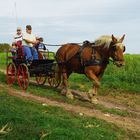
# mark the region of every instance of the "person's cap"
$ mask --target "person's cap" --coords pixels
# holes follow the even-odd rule
[[[21,31],[21,27],[17,27],[17,31]]]
[[[32,29],[31,25],[26,25],[26,29],[31,30]]]
[[[40,40],[38,41],[43,42],[43,38],[41,37],[36,37],[36,40]]]
[[[43,38],[41,37],[38,39],[42,42],[43,42]]]

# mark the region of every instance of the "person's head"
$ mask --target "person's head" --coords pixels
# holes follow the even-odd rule
[[[11,44],[12,48],[16,48],[16,43],[14,42],[12,42],[12,46]]]
[[[17,33],[19,36],[22,32],[21,27],[17,27]]]
[[[36,41],[39,42],[43,42],[43,38],[41,37],[36,37]]]
[[[31,25],[26,25],[26,32],[30,34],[31,34],[32,30],[32,29]]]
[[[43,38],[41,36],[39,39],[40,42],[43,42]]]

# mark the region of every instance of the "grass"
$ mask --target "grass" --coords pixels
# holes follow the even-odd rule
[[[125,55],[125,59],[126,65],[122,68],[116,68],[116,66],[112,65],[108,65],[107,69],[104,75],[102,83],[103,87],[109,88],[109,87],[122,89],[132,92],[136,92],[140,93],[140,85],[139,87],[140,79],[140,68],[139,70],[140,65],[139,61],[140,59],[140,55]]]
[[[89,117],[81,116],[78,114],[67,112],[65,111],[61,108],[49,106],[43,106],[40,104],[30,101],[19,99],[15,97],[8,95],[5,90],[0,89],[0,128],[6,124],[8,123],[8,127],[9,126],[11,131],[9,132],[5,135],[0,135],[0,138],[4,140],[12,140],[10,139],[19,140],[24,140],[22,139],[31,140],[37,140],[41,139],[54,140],[94,140],[92,139],[100,140],[104,139],[105,140],[114,140],[121,139],[121,140],[126,138],[126,132],[122,129],[121,129],[114,125],[98,119]],[[43,139],[43,135],[44,133],[44,137]]]
[[[0,68],[5,69],[7,64],[7,53],[5,52],[1,52],[0,50]]]
[[[70,100],[64,96],[60,95],[60,90],[52,88],[47,86],[48,87],[44,86],[36,86],[36,84],[30,83],[30,84],[28,88],[27,92],[31,93],[35,95],[49,98],[55,100],[62,102],[64,102],[75,105],[79,105],[90,108],[94,108],[103,112],[104,113],[108,113],[117,115],[125,117],[127,116],[131,117],[133,115],[134,117],[134,115],[128,112],[128,111],[116,109],[117,108],[108,108],[102,105],[92,105],[91,103],[87,102],[86,103],[82,101],[77,99],[73,100]],[[5,77],[5,75],[1,73],[0,74],[0,78],[2,83],[5,84],[6,84]],[[20,90],[20,89],[17,84],[14,84],[13,87],[18,90]]]
[[[118,109],[112,108],[107,108],[102,105],[98,105],[100,104],[96,105],[96,109],[98,109],[105,113],[108,113],[117,115],[125,117],[130,116],[134,115],[132,114],[127,111],[123,110],[123,111]]]
[[[105,93],[108,93],[108,90],[112,90],[116,89],[118,91],[117,93],[115,92],[110,93],[113,94],[110,96],[121,96],[118,92],[121,91],[129,92],[128,94],[134,93],[139,94],[140,92],[140,85],[139,87],[140,79],[140,69],[138,68],[140,65],[139,61],[140,57],[140,55],[125,55],[126,65],[126,66],[122,68],[118,68],[111,63],[112,64],[109,64],[106,70],[102,80],[102,84],[100,90],[99,89],[99,94],[103,96],[107,94]],[[80,104],[84,106],[85,106],[84,103],[80,102],[76,100],[72,101],[69,100],[63,96],[61,96],[58,94],[60,91],[50,88],[41,86],[37,86],[32,84],[30,84],[28,90],[30,92],[36,95],[43,96],[69,103],[76,104]],[[70,77],[69,82],[70,88],[82,91],[86,91],[87,92],[92,86],[92,84],[90,80],[84,75],[76,74],[72,74]],[[131,114],[126,111],[121,111],[117,109],[109,109],[103,106],[95,106],[95,108],[100,110],[103,112],[107,112],[112,114],[116,114],[122,116],[131,116]],[[54,59],[53,53],[50,53],[50,59]],[[2,58],[7,55],[4,54],[4,53],[0,55]],[[92,104],[86,103],[86,106],[90,107],[91,105]],[[17,89],[19,89],[17,85],[13,86]],[[3,77],[3,81],[5,81],[5,75],[4,77],[2,76]],[[3,62],[3,64],[2,67],[4,64]]]
[[[125,132],[121,129],[120,129],[113,125],[97,119],[93,118],[89,118],[81,117],[76,114],[66,112],[62,109],[48,106],[44,108],[39,104],[32,102],[26,101],[12,97],[6,94],[6,91],[0,89],[0,97],[2,94],[0,105],[0,128],[8,123],[8,124],[13,130],[6,135],[0,135],[0,139],[4,139],[9,140],[17,138],[18,139],[29,139],[35,140],[40,138],[42,133],[46,133],[46,139],[90,139],[108,139],[106,140],[113,139],[123,139],[125,136]],[[104,95],[107,91],[112,89],[120,90],[129,91],[128,95],[132,93],[140,94],[140,89],[139,85],[140,81],[140,74],[139,65],[140,55],[125,55],[126,61],[126,66],[123,68],[117,68],[113,64],[109,64],[103,77],[100,92],[99,90],[100,95]],[[30,92],[36,95],[43,96],[74,104],[79,104],[83,106],[91,107],[90,103],[84,103],[78,100],[71,101],[64,97],[59,95],[57,90],[51,88],[47,88],[43,86],[37,86],[33,84],[30,84],[28,90]],[[70,88],[83,91],[88,91],[92,84],[84,75],[74,74],[70,78]],[[115,109],[109,109],[99,105],[93,107],[107,113],[116,114],[122,116],[132,116],[126,111],[122,111]],[[5,68],[5,53],[0,54],[0,68]],[[1,83],[6,84],[5,79],[5,75],[1,73],[0,74]],[[19,89],[18,85],[14,85],[14,88]],[[120,94],[118,95],[112,93],[112,96],[120,96]],[[49,56],[53,59],[53,55]],[[43,111],[45,113],[39,113]],[[50,115],[49,117],[45,115]],[[71,124],[72,126],[68,125]]]

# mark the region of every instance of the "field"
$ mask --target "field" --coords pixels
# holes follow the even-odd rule
[[[0,77],[0,100],[1,98],[0,107],[0,129],[7,124],[10,129],[7,129],[8,133],[4,134],[0,134],[0,138],[3,139],[9,140],[17,138],[18,140],[21,139],[49,139],[54,140],[58,139],[73,140],[93,140],[93,139],[97,140],[132,139],[140,139],[140,85],[139,87],[140,79],[140,55],[132,55],[126,54],[125,57],[126,62],[126,66],[122,68],[118,68],[110,62],[106,71],[103,77],[101,87],[99,91],[99,105],[93,105],[88,102],[77,98],[73,101],[69,100],[64,96],[60,95],[60,90],[51,88],[46,85],[44,86],[37,86],[34,82],[30,82],[28,90],[22,94],[22,92],[16,84],[9,88],[6,83],[5,76],[3,72],[6,63],[5,59],[6,55],[2,52],[0,55],[0,70],[1,68]],[[90,81],[83,75],[73,74],[70,78],[70,87],[73,91],[76,90],[81,93],[87,92],[92,85]],[[55,105],[52,101],[56,101],[59,103]],[[42,98],[41,102],[38,97]],[[45,97],[48,101],[43,100]],[[92,109],[93,113],[89,113]],[[32,97],[29,95],[33,95]]]
[[[110,124],[104,121],[94,118],[80,116],[79,114],[64,111],[62,108],[54,107],[46,105],[47,106],[33,102],[13,97],[7,94],[5,90],[0,90],[0,96],[1,100],[0,105],[1,112],[0,119],[0,126],[2,126],[8,123],[8,127],[10,127],[10,131],[7,135],[3,136],[1,134],[1,138],[8,140],[23,139],[29,140],[34,139],[36,140],[41,138],[41,136],[43,140],[43,135],[44,133],[44,138],[53,140],[57,139],[58,140],[64,140],[68,139],[75,140],[86,140],[95,138],[96,139],[116,139],[120,138],[121,139],[125,133],[123,129],[119,128],[112,124]]]

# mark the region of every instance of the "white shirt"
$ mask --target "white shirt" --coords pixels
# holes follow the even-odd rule
[[[33,44],[31,43],[26,42],[24,39],[26,39],[32,41],[36,41],[36,37],[32,34],[24,33],[23,36],[22,44],[24,45],[28,45],[29,47],[33,47]]]
[[[21,33],[20,35],[16,34],[14,37],[15,42],[20,41],[22,41],[23,37],[23,35]]]

